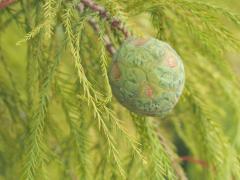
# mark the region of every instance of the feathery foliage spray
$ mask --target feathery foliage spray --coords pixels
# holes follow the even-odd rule
[[[230,59],[225,55],[239,52],[239,42],[240,16],[233,12],[233,8],[240,9],[238,0],[231,0],[232,10],[221,8],[218,0],[218,7],[203,0],[70,0],[0,0],[0,179],[52,179],[107,180],[111,179],[162,180],[191,179],[198,180],[225,180],[240,179],[240,103],[239,78],[233,69]],[[146,41],[134,37],[153,37]],[[185,79],[182,62],[185,68]],[[155,104],[148,104],[153,100]],[[119,100],[126,108],[122,107]],[[179,98],[177,105],[173,107]]]

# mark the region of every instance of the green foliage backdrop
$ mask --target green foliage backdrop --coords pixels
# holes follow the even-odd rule
[[[228,9],[225,1],[211,3],[201,0],[99,0],[94,2],[105,8],[101,15],[96,7],[91,9],[90,0],[40,0],[0,0],[0,179],[6,180],[17,179],[76,179],[85,180],[125,179],[132,180],[151,179],[156,180],[193,179],[240,180],[240,96],[239,73],[234,66],[240,65],[239,60],[232,61],[229,55],[239,54],[239,43],[240,15],[236,13],[240,6],[238,0],[229,2]],[[111,61],[113,50],[121,45],[128,31],[135,36],[152,36],[169,43],[182,57],[186,73],[185,89],[179,103],[169,115],[164,118],[154,118],[137,116],[121,106],[112,95],[108,79],[108,68]],[[86,3],[82,10],[80,4]],[[120,26],[112,23],[121,22]],[[2,5],[7,2],[8,6]],[[115,20],[110,21],[108,17]]]

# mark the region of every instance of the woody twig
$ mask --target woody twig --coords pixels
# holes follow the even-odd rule
[[[13,3],[17,1],[15,0],[4,0],[0,1],[0,10],[1,10],[7,7]]]
[[[105,34],[103,37],[104,44],[109,53],[112,55],[116,52],[116,50],[111,42],[111,41],[108,35]],[[97,33],[100,33],[100,28],[98,23],[97,22],[94,18],[90,18],[88,21],[89,23],[92,27]],[[79,11],[82,12],[83,12],[86,7],[85,4],[81,3],[78,6]]]
[[[81,3],[84,4],[85,7],[87,7],[96,12],[98,12],[101,18],[104,19],[110,23],[111,27],[118,30],[123,33],[123,34],[125,37],[126,38],[130,35],[129,31],[128,31],[120,20],[111,16],[109,12],[103,7],[99,5],[92,0],[82,0]]]

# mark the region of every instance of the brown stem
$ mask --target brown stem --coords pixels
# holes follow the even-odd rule
[[[158,131],[157,134],[158,137],[160,142],[168,155],[169,155],[170,159],[171,162],[176,174],[177,175],[179,180],[186,180],[188,179],[185,174],[179,163],[178,164],[176,160],[174,160],[178,158],[174,151],[171,149],[170,145],[163,135]]]
[[[130,34],[129,31],[125,28],[123,24],[120,20],[113,17],[111,17],[110,13],[103,7],[97,4],[92,0],[82,0],[81,3],[82,3],[87,7],[91,9],[96,12],[98,12],[102,19],[106,19],[111,25],[111,27],[116,29],[122,32],[126,39]]]
[[[110,38],[106,35],[105,34],[103,38],[104,44],[106,48],[109,52],[112,56],[116,51],[110,40]],[[97,23],[94,19],[90,19],[89,22],[89,23],[93,28],[95,31],[99,33],[100,31],[99,25]]]
[[[192,158],[194,157],[186,156],[183,156],[179,157],[181,161],[187,161],[193,163],[198,164],[205,168],[208,168],[208,163],[206,161],[198,159]]]
[[[103,37],[104,44],[106,48],[111,55],[115,55],[113,54],[117,51],[116,50],[111,42],[111,41],[108,35],[105,34]],[[89,23],[95,31],[99,34],[100,32],[100,28],[96,20],[92,18],[88,20]],[[85,5],[82,3],[81,2],[78,6],[79,11],[82,12],[84,11]]]
[[[4,0],[0,2],[0,10],[4,9],[5,8],[16,1],[17,0]]]

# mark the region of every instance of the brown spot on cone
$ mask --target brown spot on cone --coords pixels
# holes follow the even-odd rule
[[[132,44],[138,46],[144,45],[149,39],[147,38],[140,38],[139,39],[135,39],[133,42],[132,40]]]
[[[118,63],[114,63],[112,69],[112,74],[114,79],[116,80],[120,80],[121,76],[120,68],[119,67]]]
[[[145,93],[146,91],[146,96],[150,97],[150,99],[153,95],[153,91],[152,88],[148,85],[147,84],[146,89]]]
[[[167,62],[167,66],[169,66],[171,68],[175,68],[177,65],[176,59],[172,56],[168,56],[166,62]]]

